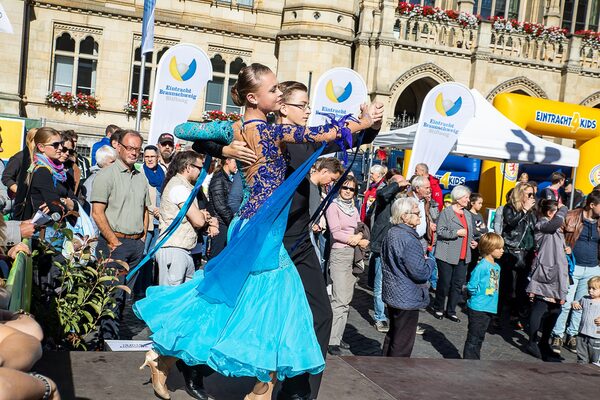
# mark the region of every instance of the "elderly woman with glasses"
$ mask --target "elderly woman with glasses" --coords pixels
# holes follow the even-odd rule
[[[535,213],[536,200],[534,187],[528,182],[519,184],[513,189],[503,210],[503,226],[502,235],[505,242],[505,251],[503,256],[500,260],[501,269],[500,290],[500,306],[509,307],[512,320],[520,330],[523,326],[523,321],[527,316],[530,303],[526,292],[526,288],[529,282],[529,274],[534,255],[535,241],[534,232],[537,219]]]
[[[412,197],[398,199],[392,204],[391,213],[391,221],[392,225],[383,241],[381,256],[383,271],[383,284],[382,293],[383,301],[388,305],[389,323],[389,330],[384,341],[383,355],[389,357],[410,357],[414,344],[416,333],[419,313],[419,309],[426,307],[429,303],[428,282],[435,266],[432,259],[427,259],[416,229],[421,221],[418,200]]]
[[[471,260],[471,249],[475,248],[477,244],[474,240],[474,226],[472,214],[468,211],[471,191],[466,186],[458,185],[451,192],[452,205],[444,209],[440,214],[437,225],[437,241],[435,253],[438,269],[438,281],[436,289],[435,300],[431,311],[436,318],[442,319],[444,315],[453,322],[461,322],[456,313],[456,308],[461,297],[462,289],[466,279],[467,266]]]
[[[364,249],[369,245],[369,241],[363,238],[361,233],[355,233],[360,219],[359,213],[355,205],[355,197],[358,187],[356,178],[348,176],[341,187],[339,195],[332,203],[326,212],[326,218],[331,236],[331,249],[329,266],[332,282],[332,296],[331,303],[333,314],[333,321],[329,344],[329,353],[333,355],[341,355],[341,348],[348,350],[349,346],[342,339],[348,316],[349,306],[352,299],[357,278],[353,273],[355,250],[357,246]]]

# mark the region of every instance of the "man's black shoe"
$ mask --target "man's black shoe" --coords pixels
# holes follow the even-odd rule
[[[182,372],[184,378],[185,386],[185,390],[192,398],[200,400],[214,400],[214,398],[208,395],[208,394],[204,388],[203,381],[203,376],[196,367],[186,365],[183,361],[179,360],[176,363],[177,368]]]
[[[342,340],[341,342],[340,340],[340,344],[339,346],[341,349],[348,350],[350,349],[350,345]]]
[[[310,394],[304,395],[296,394],[290,395],[286,393],[282,390],[280,390],[277,395],[276,399],[279,400],[311,400]]]
[[[337,356],[341,356],[342,354],[342,350],[341,352],[340,346],[330,345],[328,347],[328,352],[330,355]]]

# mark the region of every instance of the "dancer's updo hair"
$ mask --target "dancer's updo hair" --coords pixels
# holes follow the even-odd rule
[[[247,94],[257,90],[260,85],[260,80],[263,75],[272,72],[269,67],[258,63],[254,63],[248,66],[243,67],[238,75],[237,81],[231,89],[231,94],[233,102],[238,106],[242,106],[246,105],[246,98]]]

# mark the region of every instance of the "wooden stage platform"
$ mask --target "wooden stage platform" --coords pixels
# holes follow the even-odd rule
[[[451,360],[443,359],[395,359],[379,357],[329,357],[318,400],[331,400],[458,399],[516,399],[589,400],[598,397],[600,383],[600,368],[596,366],[559,363]],[[64,400],[106,399],[117,400],[155,399],[149,380],[149,370],[138,370],[143,360],[143,353],[111,352],[47,353],[36,366],[35,370],[56,380]],[[226,378],[215,374],[206,380],[207,389],[218,400],[241,400],[254,383],[252,378]],[[190,399],[183,389],[183,380],[175,367],[169,377],[168,383],[173,400]]]

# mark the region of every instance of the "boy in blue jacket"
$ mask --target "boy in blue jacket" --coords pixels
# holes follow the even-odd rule
[[[500,276],[500,267],[495,261],[503,255],[504,249],[504,239],[496,233],[485,233],[480,239],[478,246],[481,259],[472,272],[466,288],[469,296],[467,303],[468,311],[468,332],[463,352],[463,359],[480,359],[480,353],[485,334],[493,315],[497,313],[499,280]]]

